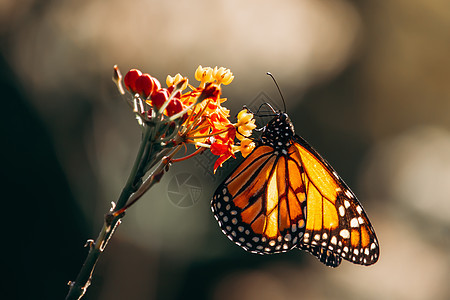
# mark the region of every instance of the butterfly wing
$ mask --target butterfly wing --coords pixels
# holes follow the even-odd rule
[[[330,165],[302,138],[294,134],[294,128],[286,113],[279,113],[267,124],[261,138],[260,144],[253,151],[216,190],[211,203],[212,210],[222,230],[233,242],[250,252],[261,254],[284,252],[296,247],[310,252],[328,266],[337,267],[343,258],[357,264],[370,265],[378,261],[379,251],[378,240],[365,212],[355,196]]]
[[[301,174],[297,163],[288,157],[281,155],[271,147],[266,145],[260,145],[248,156],[216,190],[211,203],[212,210],[222,230],[228,238],[246,250],[254,253],[263,254],[285,252],[296,246],[303,236],[306,223],[304,212],[306,208],[305,190],[302,186]]]
[[[379,247],[375,232],[364,210],[354,194],[329,164],[301,137],[295,136],[295,141],[289,149],[289,157],[300,165],[302,170],[302,182],[306,191],[306,227],[304,236],[300,243],[299,248],[309,251],[327,265],[333,267],[339,266],[342,258],[357,264],[368,265],[374,264],[378,260],[379,254]]]

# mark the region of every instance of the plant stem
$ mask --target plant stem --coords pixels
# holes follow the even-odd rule
[[[154,169],[149,177],[145,180],[137,191],[131,195],[126,205],[112,213],[114,216],[119,215],[125,212],[125,210],[138,201],[152,186],[160,181],[164,173],[164,169],[173,161],[173,156],[183,147],[179,145],[164,159],[160,161],[158,166]]]
[[[105,221],[103,227],[94,243],[89,243],[90,249],[86,259],[74,282],[70,282],[70,289],[65,299],[69,300],[82,298],[90,284],[93,272],[100,255],[106,247],[108,241],[114,232],[115,227],[119,224],[123,214],[113,217],[111,212],[105,215]],[[133,193],[136,192],[142,183],[142,178],[145,174],[146,163],[157,155],[155,152],[160,150],[160,147],[153,147],[155,128],[151,127],[145,127],[143,134],[143,138],[134,164],[127,181],[113,210],[117,211],[124,207]]]

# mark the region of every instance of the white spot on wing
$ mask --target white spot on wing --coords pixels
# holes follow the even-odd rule
[[[344,217],[345,213],[345,209],[342,205],[340,206],[339,207],[339,213],[341,217]]]
[[[340,236],[344,238],[344,239],[348,239],[350,236],[350,232],[346,229],[342,229],[340,232]]]
[[[356,209],[360,215],[362,213],[362,209],[361,206],[358,205],[356,208]]]
[[[335,245],[336,245],[337,241],[336,235],[335,237],[334,235],[331,239],[331,243]]]
[[[353,198],[353,197],[352,193],[348,190],[346,190],[345,193],[348,198]]]

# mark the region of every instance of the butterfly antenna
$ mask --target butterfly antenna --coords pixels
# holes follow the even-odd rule
[[[278,90],[280,95],[283,102],[284,110],[285,113],[287,109],[286,108],[286,103],[284,99],[283,95],[280,88],[279,87],[279,86],[273,75],[269,72],[265,73],[272,78]]]
[[[261,117],[266,116],[273,116],[277,115],[277,112],[276,111],[269,103],[265,102],[266,103],[262,103],[258,109],[255,115],[257,115]],[[267,106],[273,113],[274,114],[262,115],[259,114],[261,109],[263,106]],[[265,113],[267,113],[266,111]]]

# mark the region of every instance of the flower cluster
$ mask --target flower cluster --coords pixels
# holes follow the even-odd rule
[[[245,157],[253,150],[255,144],[251,138],[252,131],[256,126],[252,114],[245,109],[239,112],[236,123],[231,123],[229,110],[222,105],[227,99],[221,97],[221,86],[230,84],[234,78],[231,71],[222,67],[214,68],[199,66],[195,72],[195,79],[201,83],[196,87],[190,85],[188,79],[180,74],[173,76],[167,76],[166,81],[167,88],[163,88],[157,79],[136,69],[131,70],[124,76],[124,85],[133,97],[130,103],[136,113],[139,123],[143,126],[153,126],[157,129],[161,144],[165,147],[176,147],[185,144],[194,144],[198,149],[194,155],[209,148],[213,154],[219,156],[214,165],[214,172],[230,157],[235,158],[235,153],[240,152]],[[116,75],[115,82],[122,91],[120,75]],[[116,67],[116,74],[120,73]]]

